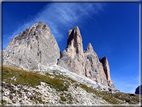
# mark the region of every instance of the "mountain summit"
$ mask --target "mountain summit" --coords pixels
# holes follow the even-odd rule
[[[17,35],[10,41],[8,46],[4,52],[3,55],[3,65],[8,65],[30,71],[45,71],[49,67],[52,65],[57,65],[62,67],[78,75],[83,76],[89,78],[94,81],[105,86],[107,86],[111,88],[115,88],[113,83],[111,80],[110,75],[110,71],[108,61],[106,57],[101,58],[99,59],[92,46],[91,43],[88,44],[87,49],[83,52],[83,47],[81,34],[79,29],[78,26],[75,27],[71,30],[69,30],[68,35],[67,45],[66,49],[62,52],[60,54],[60,50],[58,45],[54,37],[50,32],[48,25],[47,25],[41,21],[40,22],[33,25],[29,28],[25,29],[24,31]]]
[[[59,59],[60,55],[60,50],[56,41],[54,38],[54,37],[50,32],[48,25],[47,25],[41,21],[40,22],[33,25],[29,28],[26,29],[18,35],[15,36],[9,43],[9,44],[4,53],[3,62],[4,65],[9,65],[21,68],[28,70],[40,70],[40,65],[46,66],[50,65],[55,64],[57,63],[57,59]]]
[[[79,75],[85,76],[95,81],[104,85],[106,85],[114,88],[113,82],[111,81],[110,77],[110,73],[108,61],[106,58],[107,57],[102,58],[99,60],[97,55],[93,49],[93,48],[90,42],[87,47],[87,48],[83,53],[83,47],[81,34],[79,29],[76,25],[73,30],[69,30],[68,35],[67,46],[65,50],[61,53],[61,57],[58,62],[58,66],[59,65],[69,70],[70,71],[75,73]]]

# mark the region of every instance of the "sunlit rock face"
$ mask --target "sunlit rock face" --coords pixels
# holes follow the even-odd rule
[[[103,85],[115,88],[112,81],[111,80],[110,75],[110,71],[108,61],[106,57],[101,58],[99,59],[91,44],[92,43],[89,43],[85,51],[83,51],[83,46],[81,34],[79,29],[78,26],[74,27],[71,31],[70,29],[68,33],[67,45],[66,49],[61,53],[58,45],[54,37],[50,32],[48,25],[47,25],[41,21],[40,22],[33,25],[29,28],[26,29],[22,32],[14,37],[9,43],[8,47],[3,52],[3,64],[6,65],[14,66],[20,68],[22,68],[29,71],[40,71],[47,70],[49,66],[56,65],[58,65],[78,75],[90,78],[92,80]]]
[[[61,53],[61,57],[58,62],[58,66],[59,65],[79,75],[85,76],[95,81],[104,85],[106,85],[114,88],[113,82],[111,80],[110,76],[110,72],[108,62],[106,57],[103,58],[99,60],[97,55],[93,49],[93,48],[90,42],[87,47],[87,48],[83,53],[83,47],[81,34],[79,29],[76,25],[73,30],[69,30],[68,35],[67,46],[65,50]]]
[[[75,73],[79,75],[83,75],[84,77],[85,73],[85,69],[84,71],[85,63],[85,59],[83,51],[82,37],[81,36],[79,28],[76,25],[73,30],[69,30],[68,35],[67,46],[65,50],[61,53],[61,58],[58,63],[59,65],[64,67]]]
[[[57,59],[59,59],[60,55],[60,50],[56,41],[53,36],[50,32],[48,25],[47,25],[41,21],[40,22],[33,25],[29,28],[26,29],[22,32],[14,37],[9,43],[9,44],[4,53],[3,62],[4,65],[10,65],[22,68],[29,70],[40,70],[39,66],[42,65],[46,66],[50,65],[55,64],[57,63]]]

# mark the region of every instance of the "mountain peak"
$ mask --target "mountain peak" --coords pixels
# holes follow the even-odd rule
[[[73,29],[68,31],[68,36],[67,45],[71,44],[72,40],[76,42],[76,43],[79,42],[81,43],[82,41],[82,39],[79,28],[77,27],[79,26],[75,26]],[[79,38],[78,39],[78,37],[79,37]]]
[[[91,43],[89,43],[86,50],[89,51],[93,51],[93,47],[92,47]]]
[[[38,70],[43,70],[50,65],[57,64],[79,75],[85,76],[104,85],[112,84],[113,85],[110,78],[108,61],[107,61],[106,57],[102,58],[100,62],[92,46],[90,42],[87,47],[86,52],[83,52],[83,47],[82,38],[78,26],[76,26],[71,30],[68,31],[68,35],[67,46],[65,50],[61,53],[57,43],[54,37],[50,32],[48,25],[47,25],[41,21],[38,22],[40,23],[37,23],[26,29],[18,35],[15,36],[9,44],[5,51],[3,56],[4,56],[3,64],[8,65],[17,66],[26,70],[33,70],[31,71]]]
[[[110,71],[109,64],[106,56],[104,56],[104,57],[99,59],[103,66],[104,71],[106,75],[107,81],[108,79],[108,84],[109,86],[113,86],[114,87],[112,80],[111,82]]]
[[[68,35],[67,46],[66,50],[71,57],[74,58],[75,55],[78,54],[82,54],[83,52],[83,48],[82,39],[79,28],[77,27],[79,26],[77,26],[72,29],[74,30],[69,30]]]
[[[80,32],[79,29],[79,28],[80,27],[76,26],[72,29],[75,30],[76,30]]]
[[[40,21],[40,22],[35,24],[28,28],[27,28],[22,32],[14,37],[10,42],[7,48],[6,47],[6,51],[4,54],[4,64],[8,64],[13,65],[10,63],[16,63],[17,66],[24,68],[29,70],[38,69],[37,67],[38,65],[42,65],[46,66],[50,64],[56,64],[57,62],[57,60],[60,56],[60,50],[56,41],[54,37],[50,32],[48,25]],[[10,61],[12,62],[9,62]]]

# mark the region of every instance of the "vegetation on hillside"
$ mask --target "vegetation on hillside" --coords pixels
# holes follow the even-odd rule
[[[9,66],[3,66],[3,81],[7,83],[19,84],[28,86],[33,87],[37,87],[35,86],[40,85],[40,82],[44,82],[50,85],[50,87],[56,89],[56,91],[68,91],[68,88],[71,83],[75,85],[76,87],[80,87],[84,89],[88,92],[91,93],[95,93],[95,95],[96,95],[103,98],[105,101],[111,104],[139,104],[139,96],[141,95],[126,93],[121,93],[123,92],[116,93],[112,93],[105,91],[101,92],[94,89],[86,86],[86,85],[81,84],[74,80],[70,78],[64,77],[63,75],[57,74],[59,73],[55,71],[54,75],[52,75],[48,73],[46,73],[46,75],[39,74],[39,72],[27,71],[13,67]],[[67,98],[61,94],[60,98],[62,99],[61,103],[67,100],[68,99],[72,100],[72,99],[71,95]],[[42,100],[40,99],[42,98],[38,98],[38,100]],[[3,103],[5,102],[4,100]],[[39,101],[41,102],[43,101]]]

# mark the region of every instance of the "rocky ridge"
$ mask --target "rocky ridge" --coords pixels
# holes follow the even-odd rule
[[[110,74],[109,66],[108,61],[106,57],[100,58],[100,60],[99,60],[97,55],[93,49],[91,43],[89,43],[86,50],[84,52],[83,49],[82,39],[79,28],[76,25],[73,30],[69,30],[68,35],[67,46],[65,50],[61,53],[61,56],[58,62],[58,66],[59,65],[79,75],[85,76],[91,79],[104,85],[106,85],[114,88],[113,82],[111,81]]]
[[[112,81],[111,82],[109,66],[107,58],[105,57],[99,60],[97,55],[94,51],[92,46],[91,43],[89,43],[86,50],[84,52],[83,49],[82,39],[79,28],[76,25],[73,30],[69,30],[68,35],[67,46],[65,50],[60,54],[60,50],[56,41],[53,36],[50,32],[48,25],[47,25],[41,21],[40,22],[35,24],[29,28],[26,29],[18,35],[17,35],[10,41],[8,46],[4,52],[3,53],[3,65],[7,65],[14,66],[18,68],[21,68],[30,71],[44,71],[50,67],[48,66],[54,65],[58,65],[63,67],[76,74],[81,76],[85,76],[98,83],[111,88],[115,88]]]

